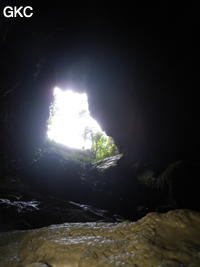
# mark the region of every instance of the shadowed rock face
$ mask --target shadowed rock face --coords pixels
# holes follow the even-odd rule
[[[187,266],[194,267],[200,266],[200,213],[187,210],[175,210],[164,214],[150,213],[140,220],[134,223],[127,222],[119,223],[70,223],[58,225],[53,225],[49,227],[28,231],[18,231],[1,234],[0,243],[0,266],[9,267],[25,266],[28,267],[42,267],[46,266],[59,267],[73,267],[114,266],[161,267],[174,267]]]

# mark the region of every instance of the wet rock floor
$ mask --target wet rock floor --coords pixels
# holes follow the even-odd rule
[[[79,223],[66,223],[33,230],[7,232],[0,234],[0,266],[5,267],[68,267],[118,266],[137,267],[200,267],[200,213],[188,210],[175,210],[163,214],[155,213],[150,213],[137,222],[105,223],[101,222]]]

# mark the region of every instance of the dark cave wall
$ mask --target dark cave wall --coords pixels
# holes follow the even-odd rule
[[[52,86],[51,82],[52,80],[51,76],[47,77],[47,67],[48,69],[48,75],[51,73],[48,57],[48,52],[51,50],[45,49],[45,43],[47,46],[48,40],[47,36],[43,36],[43,38],[38,34],[36,29],[32,32],[27,31],[27,25],[25,26],[19,23],[20,24],[6,24],[1,36],[5,35],[5,39],[1,39],[1,50],[0,54],[1,58],[1,75],[0,79],[1,87],[0,94],[1,116],[1,152],[6,155],[6,157],[14,158],[17,156],[28,155],[31,150],[37,145],[44,131],[45,126],[44,122],[47,116],[47,105],[49,105],[50,95],[49,90]]]

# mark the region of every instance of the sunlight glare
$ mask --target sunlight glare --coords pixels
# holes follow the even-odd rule
[[[88,99],[86,93],[80,93],[69,90],[64,91],[57,87],[55,87],[53,92],[54,100],[50,116],[47,134],[48,138],[51,140],[64,145],[71,148],[82,149],[91,149],[92,143],[92,134],[96,134],[98,132],[102,132],[100,125],[93,119],[90,115],[88,104]]]

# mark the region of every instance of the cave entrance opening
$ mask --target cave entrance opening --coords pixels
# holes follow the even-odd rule
[[[114,142],[112,137],[107,136],[107,135],[101,128],[99,124],[90,114],[87,94],[85,93],[76,92],[72,90],[62,90],[55,86],[53,93],[53,101],[50,106],[50,111],[47,128],[47,136],[50,141],[56,144],[61,145],[72,150],[78,151],[83,154],[87,155],[87,159],[92,161],[96,161],[112,156],[117,155],[119,152],[117,147]]]

